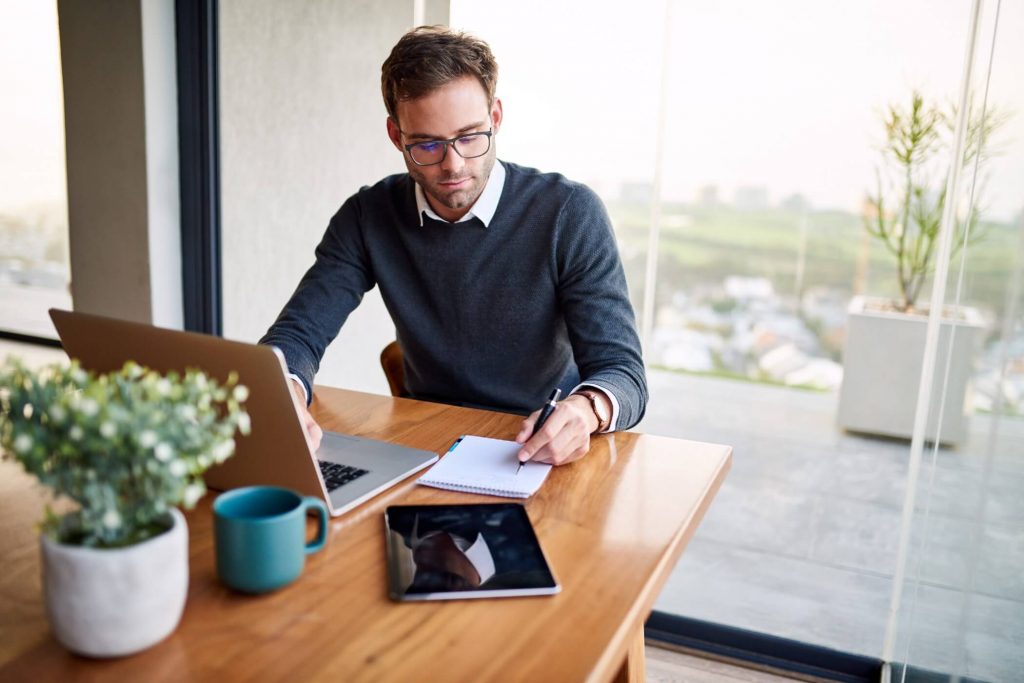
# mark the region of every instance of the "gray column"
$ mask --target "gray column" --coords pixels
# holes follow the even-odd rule
[[[177,106],[173,0],[60,0],[58,4],[65,108],[71,274],[75,310],[180,328],[182,323],[181,267],[177,143]]]

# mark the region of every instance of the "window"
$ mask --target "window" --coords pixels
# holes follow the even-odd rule
[[[1017,419],[1004,412],[976,419],[963,443],[928,454],[919,473],[909,470],[912,443],[845,432],[836,423],[848,305],[854,295],[896,296],[895,261],[864,229],[865,197],[873,189],[887,105],[909,106],[915,88],[945,111],[958,99],[970,24],[969,3],[788,2],[521,3],[512,9],[455,0],[450,24],[489,40],[502,67],[499,91],[506,109],[498,156],[584,181],[600,193],[612,215],[644,341],[653,398],[640,430],[734,445],[734,469],[657,604],[665,612],[874,658],[897,658],[921,669],[1003,680],[1021,668],[1019,633],[1024,623],[1024,597],[1007,567],[1020,565],[1020,536],[1005,525],[1024,511],[1001,495],[1024,484],[1008,433],[986,441],[986,432],[1017,432]],[[1021,351],[1009,302],[1019,295],[1012,284],[1020,249],[1024,121],[1018,113],[993,138],[981,209],[990,235],[968,248],[966,297],[992,324],[982,343],[983,368],[974,378],[976,408],[984,412],[997,395],[1004,408],[1016,401]],[[1024,88],[1011,74],[1024,55],[1007,37],[1024,26],[1021,8],[1004,5],[989,103],[1024,112]],[[982,16],[972,93],[980,106],[996,8]],[[909,540],[901,533],[908,474],[916,477],[918,511]],[[895,582],[907,581],[898,624],[886,625]],[[971,547],[988,549],[969,573],[962,551]],[[942,192],[944,173],[929,177],[929,193]],[[938,159],[948,168],[953,148],[947,145]],[[931,405],[941,404],[941,373]],[[965,193],[973,170],[966,169],[960,186]]]
[[[56,3],[15,0],[0,7],[0,92],[5,93],[5,104],[0,109],[0,331],[32,337],[53,339],[57,337],[46,313],[50,307],[70,308],[68,235],[62,90]]]

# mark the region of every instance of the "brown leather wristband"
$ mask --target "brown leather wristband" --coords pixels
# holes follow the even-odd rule
[[[611,415],[602,401],[603,396],[595,391],[586,389],[582,389],[574,393],[587,398],[596,417],[599,424],[593,433],[599,433],[603,432],[609,427],[611,419]]]

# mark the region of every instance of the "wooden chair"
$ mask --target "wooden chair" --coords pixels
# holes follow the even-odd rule
[[[408,396],[404,383],[404,358],[402,350],[397,341],[392,341],[381,351],[380,362],[388,383],[391,395],[395,397],[404,397]]]

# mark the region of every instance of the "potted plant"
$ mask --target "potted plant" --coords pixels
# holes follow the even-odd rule
[[[48,504],[40,535],[44,597],[51,627],[57,639],[73,652],[94,657],[122,656],[147,648],[172,633],[181,618],[188,587],[188,540],[185,519],[175,505],[191,508],[205,492],[202,472],[233,455],[235,431],[249,433],[249,417],[242,407],[248,390],[233,376],[222,385],[198,371],[162,375],[129,362],[120,371],[97,375],[84,370],[75,362],[32,370],[13,359],[0,369],[0,443],[4,456],[18,461],[70,509],[58,515]]]
[[[922,368],[928,311],[917,306],[918,297],[932,269],[942,217],[947,201],[945,183],[949,168],[955,112],[947,112],[914,91],[908,108],[890,104],[884,115],[885,136],[875,191],[867,194],[864,219],[866,231],[883,244],[894,260],[899,296],[896,300],[855,297],[850,304],[844,355],[844,375],[839,398],[838,423],[844,429],[905,438],[911,438]],[[965,436],[969,384],[975,352],[981,343],[984,329],[981,315],[972,308],[943,311],[937,357],[940,361],[925,438],[947,444],[958,444]],[[1003,122],[1000,116],[990,112],[981,117],[969,114],[965,153],[962,160],[965,172],[979,171],[974,182],[981,183],[989,136]],[[979,239],[980,186],[975,188],[974,201],[966,216],[959,216],[954,220],[953,255],[965,244]],[[946,356],[951,357],[948,380],[945,375]],[[940,404],[942,408],[942,425],[938,425]]]

